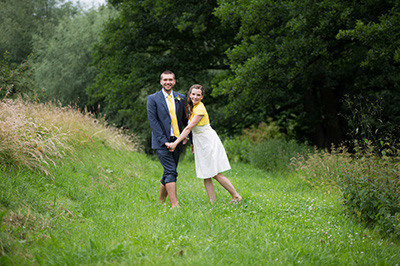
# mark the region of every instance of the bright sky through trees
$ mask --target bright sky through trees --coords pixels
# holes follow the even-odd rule
[[[76,3],[79,2],[80,2],[81,6],[85,9],[87,9],[94,6],[97,7],[103,4],[106,4],[106,0],[71,0]]]

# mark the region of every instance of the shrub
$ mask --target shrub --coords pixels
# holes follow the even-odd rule
[[[32,75],[34,70],[29,63],[29,61],[25,61],[16,67],[11,66],[8,61],[8,53],[6,52],[0,60],[0,99],[9,98],[15,98],[19,96],[27,95],[33,98],[37,96],[37,89],[35,85],[34,80]]]
[[[257,127],[253,126],[244,130],[243,133],[244,137],[250,140],[255,143],[259,143],[266,140],[273,139],[281,139],[285,138],[285,136],[280,130],[279,126],[275,122],[270,119],[268,119],[268,124],[264,122],[261,122]]]
[[[236,162],[241,162],[248,163],[250,162],[249,153],[252,148],[254,144],[247,138],[243,136],[234,136],[236,137],[229,138],[224,141],[224,146],[229,160]]]
[[[309,148],[294,141],[287,141],[283,139],[270,139],[253,146],[249,153],[250,163],[262,169],[269,171],[287,171],[291,162],[291,158],[297,156],[301,153],[304,157],[308,152]]]
[[[400,159],[398,150],[396,156],[388,157],[384,157],[376,156],[375,150],[370,143],[354,154],[350,154],[344,146],[338,149],[333,148],[331,153],[324,151],[318,151],[313,154],[309,154],[308,158],[299,156],[292,160],[292,165],[302,178],[308,183],[317,188],[329,191],[333,189],[338,190],[342,193],[342,200],[349,214],[357,220],[372,226],[377,226],[384,234],[394,236],[400,237]]]
[[[253,126],[244,130],[242,135],[229,138],[224,141],[224,146],[228,156],[230,160],[236,162],[240,162],[249,163],[251,159],[250,158],[250,154],[258,144],[266,140],[275,139],[281,139],[286,136],[282,133],[281,133],[278,125],[274,122],[269,119],[268,124],[262,121],[257,127]]]
[[[343,193],[344,203],[349,213],[357,219],[369,225],[378,225],[384,234],[395,236],[400,236],[400,167],[399,158],[393,158],[385,157],[381,158],[373,157],[364,157],[353,161],[353,166],[342,177],[340,184],[341,189]]]

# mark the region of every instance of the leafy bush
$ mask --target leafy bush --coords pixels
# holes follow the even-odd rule
[[[0,61],[0,99],[9,98],[14,98],[25,94],[31,97],[37,97],[37,89],[34,83],[33,76],[33,69],[27,60],[16,67],[11,66],[8,61],[8,53],[5,53]]]
[[[228,156],[230,160],[236,162],[240,162],[249,163],[251,159],[250,158],[250,153],[257,145],[263,141],[273,139],[280,139],[286,136],[280,132],[280,127],[274,122],[268,119],[268,124],[264,122],[260,123],[257,127],[253,126],[244,130],[242,135],[229,138],[224,141],[224,146]]]
[[[376,156],[375,149],[369,144],[364,148],[359,150],[354,154],[350,154],[344,146],[338,149],[332,149],[331,153],[324,151],[319,151],[309,155],[308,158],[300,156],[292,160],[292,164],[302,178],[308,183],[317,188],[329,191],[333,189],[340,190],[343,197],[343,202],[349,214],[358,220],[372,226],[377,226],[385,234],[395,236],[400,236],[400,153],[398,150],[396,156],[388,157],[382,157]]]
[[[234,136],[236,137],[229,138],[224,141],[224,146],[229,159],[230,160],[236,162],[241,162],[248,163],[250,162],[249,153],[252,148],[254,144],[247,138],[243,136]]]
[[[268,119],[268,124],[263,122],[256,127],[253,126],[243,131],[243,135],[229,138],[224,141],[224,146],[228,156],[231,161],[249,163],[267,171],[276,171],[280,170],[285,171],[289,168],[291,158],[300,154],[306,154],[310,149],[303,145],[299,144],[293,140],[289,141],[285,140],[286,135],[281,132],[279,126],[274,122]]]
[[[294,141],[287,141],[283,139],[270,139],[253,146],[249,153],[250,161],[251,164],[268,171],[288,171],[290,163],[292,158],[301,154],[305,155],[309,150],[309,148]]]
[[[285,138],[285,135],[280,131],[280,127],[275,122],[270,119],[268,119],[268,124],[264,122],[261,122],[257,127],[253,126],[244,130],[243,135],[248,139],[255,143],[259,143],[266,140],[273,139],[281,139]]]
[[[353,166],[342,177],[340,184],[341,189],[343,193],[344,203],[349,213],[357,219],[364,222],[369,225],[378,225],[385,234],[396,236],[400,236],[400,167],[399,158],[393,158],[385,157],[381,158],[371,157],[365,157],[353,161]]]

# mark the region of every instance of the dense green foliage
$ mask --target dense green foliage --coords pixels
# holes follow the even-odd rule
[[[377,156],[373,148],[369,145],[369,153],[362,149],[355,154],[349,154],[346,148],[334,149],[331,153],[323,152],[319,152],[310,154],[306,157],[302,156],[293,161],[293,165],[298,171],[304,180],[305,180],[314,187],[330,192],[339,190],[342,195],[342,200],[349,214],[358,221],[360,221],[372,227],[375,227],[385,235],[396,237],[400,236],[400,157],[400,153],[399,149],[392,157],[383,157]]]
[[[359,160],[353,161],[354,167],[359,167],[358,171],[347,171],[347,174],[342,177],[341,187],[342,187],[344,202],[350,214],[360,221],[373,226],[378,225],[384,234],[399,237],[400,233],[400,163],[398,157],[394,163],[391,159],[379,160],[375,158],[370,158],[365,160]]]
[[[116,11],[111,8],[107,8],[103,7],[98,10],[91,10],[75,15],[74,17],[66,16],[60,19],[59,23],[55,28],[52,36],[36,36],[35,41],[35,51],[36,59],[34,63],[36,67],[35,76],[38,86],[43,89],[45,93],[42,99],[48,101],[59,101],[64,105],[76,105],[82,109],[88,106],[88,97],[85,89],[92,84],[97,73],[96,66],[91,65],[93,49],[94,44],[98,42],[100,38],[100,34],[103,29],[103,24],[108,20],[116,15]]]
[[[113,0],[108,3],[118,10],[118,15],[101,26],[108,16],[104,9],[81,12],[67,1],[36,0],[29,4],[19,0],[14,12],[4,13],[11,8],[10,0],[2,2],[1,35],[0,51],[10,50],[12,61],[18,63],[36,47],[37,84],[46,91],[44,100],[56,98],[64,104],[75,103],[105,114],[110,123],[127,128],[141,135],[146,147],[149,136],[145,106],[147,95],[160,89],[159,74],[168,68],[177,74],[176,90],[185,93],[192,83],[202,83],[206,88],[205,102],[210,114],[213,126],[221,134],[230,136],[239,134],[245,129],[271,119],[279,124],[283,132],[300,142],[306,141],[323,148],[352,138],[351,111],[345,101],[359,95],[371,102],[379,100],[382,108],[380,119],[388,123],[381,124],[381,132],[394,130],[399,123],[400,109],[397,103],[400,99],[399,78],[399,3],[393,0],[377,1],[372,0],[358,1],[329,0],[319,1],[228,1],[220,0],[193,2],[179,0],[157,1]],[[28,32],[23,27],[14,32],[24,32],[18,38],[7,31],[18,23],[25,26],[32,22],[32,26]],[[26,11],[37,9],[46,12],[36,17]],[[396,142],[399,138],[398,134],[391,133]],[[386,141],[383,136],[374,141]],[[10,13],[18,19],[10,19]]]
[[[309,153],[311,149],[306,145],[298,143],[281,132],[280,128],[275,122],[269,121],[269,124],[264,123],[260,123],[257,127],[253,126],[250,128],[243,130],[243,134],[238,136],[229,137],[224,140],[224,146],[228,156],[231,161],[238,162],[248,163],[269,172],[285,172],[290,170],[290,164],[292,158],[300,155],[304,156]]]
[[[0,59],[0,99],[9,98],[14,98],[25,95],[32,98],[36,98],[37,96],[38,90],[32,76],[34,72],[32,67],[28,61],[24,61],[16,67],[13,67],[9,60],[9,53],[6,52]]]
[[[398,27],[400,26],[400,3],[397,1],[386,1],[379,4],[375,3],[380,10],[384,11],[378,19],[369,20],[363,19],[359,19],[353,29],[344,29],[340,31],[338,37],[341,38],[353,38],[357,40],[368,48],[367,54],[361,66],[369,67],[376,70],[383,66],[388,67],[394,63],[400,63],[400,44]],[[393,75],[394,68],[389,68],[387,73],[380,71],[378,77],[383,76],[379,81],[380,82],[387,80],[393,83],[399,83],[399,75]]]
[[[251,164],[264,170],[269,172],[278,171],[280,172],[289,171],[289,167],[292,158],[301,154],[306,154],[309,150],[309,148],[292,140],[289,141],[284,139],[273,139],[265,141],[253,146],[249,153],[250,161]]]
[[[379,96],[384,97],[384,106],[395,112],[386,112],[386,119],[400,116],[398,108],[392,109],[392,101],[399,100],[399,65],[395,58],[398,53],[399,32],[398,21],[399,17],[397,1],[345,1],[335,0],[313,1],[228,1],[220,0],[217,14],[225,24],[236,25],[239,29],[237,35],[240,44],[230,49],[228,55],[233,72],[231,76],[221,81],[214,94],[230,96],[228,117],[239,129],[263,121],[269,116],[278,121],[286,128],[295,121],[295,128],[299,139],[305,137],[320,147],[329,147],[331,143],[340,143],[345,136],[346,121],[342,120],[339,114],[344,112],[342,105],[344,94],[356,95],[363,94],[374,99]],[[380,33],[385,37],[376,43],[373,38],[380,38]],[[355,38],[344,38],[344,36],[354,36]],[[371,30],[363,30],[363,25],[369,25],[364,27]],[[374,52],[377,45],[380,49]],[[372,53],[375,60],[371,60]]]
[[[202,83],[207,89],[215,74],[227,69],[224,53],[232,44],[234,33],[223,27],[212,13],[216,6],[216,1],[154,1],[111,1],[120,11],[119,17],[111,20],[106,27],[102,35],[102,41],[96,46],[95,63],[99,69],[99,73],[89,91],[92,105],[96,106],[100,105],[100,111],[108,116],[109,121],[119,126],[127,127],[138,133],[144,133],[144,137],[149,137],[149,127],[147,123],[146,108],[146,100],[148,95],[161,89],[159,82],[161,73],[166,69],[171,70],[176,74],[177,82],[175,89],[185,94],[190,86],[194,83]]]
[[[347,133],[350,139],[346,144],[353,152],[360,150],[365,152],[369,152],[370,142],[374,148],[375,155],[391,156],[396,154],[397,150],[400,146],[399,135],[400,129],[399,116],[388,114],[391,110],[386,110],[391,108],[383,105],[383,97],[374,101],[371,100],[362,96],[355,96],[351,97],[346,95],[344,102],[344,107],[346,115],[343,115],[347,122]],[[387,119],[388,115],[394,119]],[[387,102],[388,97],[385,97]]]
[[[34,0],[30,1],[16,0],[5,0],[0,2],[0,55],[1,53],[0,94],[1,98],[8,97],[14,97],[24,95],[37,99],[47,100],[44,96],[42,84],[53,76],[48,73],[41,77],[38,83],[34,78],[38,65],[35,61],[37,58],[35,52],[39,45],[37,41],[39,39],[43,40],[42,44],[47,42],[52,38],[59,21],[65,18],[73,18],[79,11],[79,7],[73,5],[72,2],[63,0]],[[61,54],[61,46],[57,49],[57,54]],[[59,84],[51,84],[50,87],[53,88]],[[75,59],[69,57],[70,61]],[[68,91],[70,87],[64,89]],[[42,63],[39,67],[43,67]]]
[[[73,6],[71,2],[63,0],[32,0],[28,1],[22,0],[4,0],[0,2],[0,54],[3,55],[6,51],[10,53],[9,62],[19,64],[27,59],[28,55],[34,50],[33,43],[34,35],[38,34],[43,36],[47,36],[51,35],[52,29],[58,23],[58,19],[64,16],[70,16],[77,13],[77,8]]]
[[[27,96],[32,98],[36,98],[41,95],[33,78],[34,73],[34,68],[32,60],[34,47],[33,42],[34,36],[49,36],[60,18],[64,16],[71,16],[78,10],[69,2],[50,0],[34,0],[30,1],[16,0],[5,0],[0,2],[0,98],[14,98],[20,96]]]

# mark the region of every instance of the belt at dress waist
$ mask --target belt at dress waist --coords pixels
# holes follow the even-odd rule
[[[212,128],[210,124],[206,124],[206,125],[199,126],[195,126],[193,129],[193,132],[196,133],[202,133],[208,130],[212,130]]]

